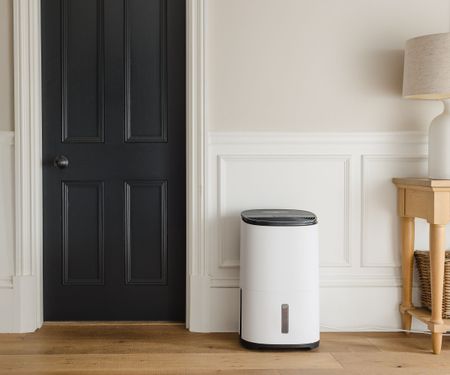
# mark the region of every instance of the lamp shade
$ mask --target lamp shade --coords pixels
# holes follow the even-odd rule
[[[450,98],[450,33],[435,34],[427,35],[411,39],[406,42],[404,67],[403,90],[403,96],[407,98],[416,99],[423,99],[440,100]]]

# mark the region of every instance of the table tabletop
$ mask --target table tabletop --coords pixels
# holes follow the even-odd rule
[[[450,189],[450,180],[437,179],[425,178],[409,177],[404,178],[393,178],[393,183],[398,186],[404,186],[406,187],[411,186],[416,186],[434,188],[446,188]]]

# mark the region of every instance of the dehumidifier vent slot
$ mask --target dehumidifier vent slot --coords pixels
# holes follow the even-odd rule
[[[289,331],[289,305],[287,304],[282,304],[281,307],[281,333],[287,334]]]

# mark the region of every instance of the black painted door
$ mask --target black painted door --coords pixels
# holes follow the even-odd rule
[[[44,320],[158,320],[183,321],[185,316],[185,0],[42,0],[43,142],[44,188]],[[54,165],[57,156],[59,167]]]

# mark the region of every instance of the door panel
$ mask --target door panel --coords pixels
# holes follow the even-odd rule
[[[62,181],[62,219],[63,285],[100,285],[104,283],[104,208],[103,204],[104,194],[103,183],[86,181]]]
[[[42,0],[43,134],[44,232],[44,320],[184,320],[185,306],[185,0]],[[69,166],[61,169],[54,166],[54,158],[59,155],[67,157]]]
[[[125,43],[126,117],[126,142],[167,142],[167,104],[166,55],[167,51],[165,30],[166,26],[166,0],[125,0]],[[153,51],[159,51],[158,55]],[[145,96],[140,93],[146,92]]]
[[[167,280],[167,181],[134,181],[125,183],[125,189],[126,211],[125,230],[126,242],[125,246],[126,258],[126,284],[142,284],[165,285]]]
[[[62,140],[68,143],[103,142],[104,114],[104,62],[103,55],[104,41],[103,24],[104,4],[103,0],[62,0],[61,4],[62,10],[61,22],[62,34],[62,54],[61,58],[62,78]]]

